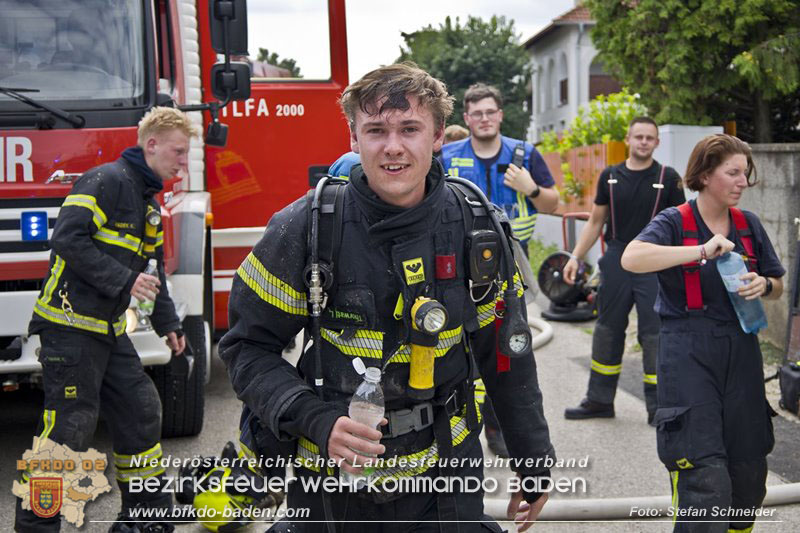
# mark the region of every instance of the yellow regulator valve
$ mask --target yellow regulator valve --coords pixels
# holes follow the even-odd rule
[[[418,297],[411,309],[411,318],[412,328],[410,341],[411,353],[409,383],[409,395],[413,398],[419,400],[430,400],[434,394],[434,369],[435,349],[438,343],[438,334],[446,327],[448,320],[448,315],[444,306],[437,301],[424,297]]]

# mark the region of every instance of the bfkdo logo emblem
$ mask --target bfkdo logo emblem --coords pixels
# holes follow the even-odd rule
[[[425,281],[425,275],[422,257],[408,260],[402,262],[403,270],[407,285],[411,285]]]
[[[49,518],[55,516],[60,511],[62,504],[63,482],[63,478],[34,477],[29,479],[30,493],[30,506],[35,515],[44,518]]]

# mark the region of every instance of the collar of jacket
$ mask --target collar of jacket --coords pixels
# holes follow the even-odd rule
[[[138,146],[126,148],[121,155],[121,159],[125,160],[139,175],[142,179],[144,187],[144,195],[149,196],[154,195],[163,189],[163,182],[152,170],[147,164],[144,156],[143,149]]]
[[[356,203],[366,216],[369,227],[368,232],[371,246],[379,246],[389,241],[411,238],[429,230],[432,226],[432,219],[439,216],[445,197],[444,172],[440,163],[434,159],[429,172],[426,177],[426,194],[422,202],[412,208],[404,208],[390,205],[380,199],[368,186],[368,179],[361,166],[353,166],[350,178]]]

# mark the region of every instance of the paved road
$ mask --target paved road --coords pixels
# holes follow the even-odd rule
[[[553,469],[554,476],[571,480],[578,489],[576,493],[566,492],[552,495],[553,500],[562,499],[662,496],[669,493],[669,480],[656,455],[654,430],[645,423],[646,415],[641,393],[641,361],[636,353],[627,353],[616,404],[617,418],[610,420],[568,421],[562,418],[564,408],[575,404],[584,394],[587,381],[592,324],[554,324],[555,336],[551,342],[537,351],[536,355],[552,439],[560,459],[575,462],[575,466]],[[10,490],[16,460],[30,444],[42,403],[42,394],[34,390],[0,394],[0,454],[0,525],[0,530],[9,532],[13,519],[13,499]],[[212,368],[212,381],[207,391],[205,428],[200,437],[166,440],[163,444],[165,454],[180,459],[218,454],[225,442],[237,435],[239,407],[220,361],[215,356]],[[793,419],[781,417],[776,424],[777,445],[775,456],[770,458],[771,471],[769,484],[797,481],[800,462],[792,452],[793,444],[800,442],[800,425]],[[548,531],[585,533],[606,532],[671,531],[669,522],[649,521],[541,523],[536,525],[536,531]],[[79,531],[93,532],[107,531],[108,523],[98,522],[113,519],[119,507],[119,495],[115,487],[115,492],[87,505],[87,525]],[[776,507],[771,524],[765,521],[759,524],[758,531],[794,531],[800,529],[800,505]],[[110,455],[111,449],[109,436],[102,422],[94,444],[97,449]],[[486,474],[502,481],[511,474],[507,469],[492,468]],[[181,526],[178,531],[188,533],[206,531],[196,524]],[[264,525],[254,525],[248,531],[264,531]],[[65,523],[64,532],[78,531]],[[501,494],[493,494],[488,496],[506,498]]]

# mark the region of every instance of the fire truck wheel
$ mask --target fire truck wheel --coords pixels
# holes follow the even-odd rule
[[[203,428],[205,375],[207,371],[205,354],[206,346],[203,316],[187,316],[183,322],[183,329],[195,355],[193,371],[189,377],[174,374],[171,364],[150,368],[151,376],[159,392],[162,404],[162,438],[189,436],[198,435]]]

